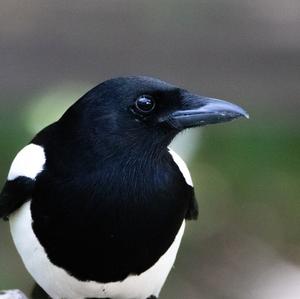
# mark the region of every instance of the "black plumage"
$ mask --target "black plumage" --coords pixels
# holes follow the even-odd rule
[[[185,90],[158,80],[146,77],[126,77],[107,81],[92,89],[67,110],[61,119],[44,129],[34,137],[31,143],[40,146],[44,149],[46,160],[43,170],[33,180],[22,176],[6,182],[0,198],[0,217],[7,217],[25,202],[31,200],[32,227],[35,234],[51,262],[66,271],[72,276],[81,281],[94,281],[104,283],[120,281],[131,275],[139,275],[156,263],[172,244],[184,219],[196,219],[198,214],[193,187],[188,184],[169,152],[167,147],[174,137],[184,128],[230,120],[243,115],[242,111],[225,104],[220,112],[219,103],[214,111],[209,105],[216,100],[192,95]],[[210,107],[208,112],[202,107]]]

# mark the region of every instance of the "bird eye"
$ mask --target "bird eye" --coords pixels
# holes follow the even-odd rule
[[[139,112],[144,113],[149,113],[153,111],[155,107],[155,102],[153,98],[151,96],[143,95],[136,100],[135,105],[136,108]]]

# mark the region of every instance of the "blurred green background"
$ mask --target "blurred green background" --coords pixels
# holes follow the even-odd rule
[[[199,221],[188,224],[176,264],[161,294],[161,298],[216,299],[300,299],[300,121],[300,0],[186,0],[151,1],[107,0],[64,1],[2,0],[0,6],[0,178],[4,182],[12,159],[37,131],[60,116],[69,105],[90,88],[102,81],[115,76],[141,74],[160,78],[203,95],[230,100],[244,107],[252,118],[227,124],[192,130],[178,137],[174,146],[186,159],[191,170],[200,207]],[[0,289],[19,288],[29,295],[33,284],[14,248],[7,223],[0,222]]]

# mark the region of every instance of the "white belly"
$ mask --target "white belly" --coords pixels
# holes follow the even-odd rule
[[[10,216],[10,226],[13,239],[17,249],[27,269],[36,281],[52,298],[57,299],[65,298],[80,299],[90,297],[98,298],[129,299],[145,299],[152,295],[158,296],[159,293],[174,263],[184,230],[185,224],[184,220],[182,225],[173,243],[163,256],[148,270],[139,275],[134,275],[127,277],[124,281],[101,284],[93,281],[86,282],[80,281],[70,275],[64,270],[52,264],[49,260],[43,248],[36,237],[32,229],[32,221],[30,209],[30,202],[27,202],[18,210]]]

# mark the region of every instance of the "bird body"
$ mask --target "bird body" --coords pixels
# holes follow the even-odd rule
[[[185,128],[230,120],[247,114],[244,110],[228,102],[197,96],[177,87],[156,79],[145,77],[124,77],[106,81],[90,91],[69,108],[59,120],[39,132],[33,139],[15,158],[0,197],[0,217],[9,218],[12,236],[18,251],[27,269],[39,285],[54,299],[110,298],[115,299],[144,299],[157,297],[173,265],[184,230],[186,220],[197,219],[198,211],[190,175],[185,164],[177,154],[167,147],[176,135]]]
[[[139,275],[131,275],[124,280],[119,282],[100,283],[93,281],[81,281],[70,275],[64,270],[51,263],[44,249],[39,242],[33,231],[31,226],[32,220],[30,210],[30,202],[27,202],[11,216],[10,223],[11,231],[15,245],[28,271],[39,285],[54,299],[65,298],[79,299],[90,298],[120,298],[124,299],[141,298],[147,298],[151,296],[158,296],[161,289],[173,265],[181,240],[184,230],[185,224],[184,220],[172,244],[166,252],[159,259],[154,265]]]
[[[34,278],[39,285],[54,299],[65,298],[83,299],[88,297],[93,298],[122,298],[126,299],[139,298],[147,298],[153,295],[157,297],[173,265],[181,240],[184,231],[185,223],[184,219],[177,233],[173,242],[163,255],[148,269],[138,275],[131,275],[122,281],[99,283],[95,281],[81,281],[70,275],[63,269],[57,266],[50,261],[45,250],[36,236],[32,228],[31,199],[26,202],[10,216],[10,226],[13,239],[17,249],[28,271]],[[30,144],[20,151],[13,162],[8,176],[8,180],[12,180],[19,177],[28,177],[35,179],[38,174],[44,170],[46,160],[44,149],[40,146],[34,144]],[[183,160],[173,151],[169,150],[170,154],[182,173],[186,182],[192,186],[191,177]],[[95,237],[101,239],[101,235]],[[99,265],[101,268],[101,259]]]

